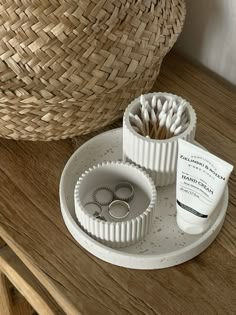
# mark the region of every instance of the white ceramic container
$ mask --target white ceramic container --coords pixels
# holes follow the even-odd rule
[[[207,248],[214,240],[220,231],[223,224],[228,204],[228,188],[225,192],[213,215],[211,228],[202,234],[196,235],[190,235],[182,232],[178,227],[176,223],[176,209],[175,204],[176,200],[175,193],[176,189],[175,185],[171,185],[159,188],[157,192],[157,206],[154,212],[153,223],[150,233],[141,241],[128,247],[120,248],[111,248],[99,242],[85,232],[79,225],[75,214],[74,201],[74,188],[78,179],[86,170],[94,165],[105,161],[122,160],[122,129],[118,128],[101,134],[91,139],[77,149],[68,161],[62,173],[60,184],[60,200],[61,212],[65,223],[69,231],[79,245],[95,256],[107,262],[120,266],[137,269],[157,269],[164,268],[180,264],[191,259],[199,254]]]
[[[123,160],[134,163],[144,169],[152,178],[156,186],[163,186],[173,184],[176,179],[176,171],[178,143],[178,138],[180,138],[190,142],[194,142],[196,127],[196,120],[197,122],[196,114],[192,106],[187,102],[187,106],[186,111],[190,122],[188,128],[182,133],[169,139],[161,140],[150,139],[141,135],[134,130],[130,122],[129,113],[136,114],[140,108],[140,96],[130,103],[125,112],[123,119]],[[150,103],[153,96],[156,95],[158,98],[170,100],[174,99],[179,103],[184,100],[180,97],[169,93],[151,93],[149,94],[145,94],[145,97]]]
[[[104,162],[85,171],[81,176],[76,184],[74,193],[75,211],[78,220],[80,224],[92,237],[105,244],[112,247],[124,247],[135,243],[141,240],[150,232],[152,224],[153,214],[156,204],[156,190],[152,179],[141,169],[131,164],[119,162]],[[100,206],[102,210],[102,219],[91,214],[84,206],[93,200],[94,191],[100,187],[109,187],[113,192],[116,185],[122,182],[126,182],[131,183],[134,190],[134,197],[127,205],[130,209],[125,217],[121,219],[115,218],[110,215],[108,209],[109,205],[104,205]]]

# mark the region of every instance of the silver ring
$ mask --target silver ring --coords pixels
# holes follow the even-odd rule
[[[88,203],[84,204],[84,208],[86,208],[86,206],[90,205],[94,205],[98,207],[98,211],[94,211],[92,215],[93,216],[97,218],[99,218],[102,212],[102,208],[101,205],[95,202],[86,202]]]
[[[127,217],[130,211],[130,207],[128,203],[122,200],[115,200],[111,202],[108,208],[108,212],[110,215],[112,217],[116,219],[122,219],[126,217],[126,215]],[[122,216],[114,215],[115,214],[111,212],[113,208],[114,211],[114,209],[118,204],[119,206],[124,208],[126,211],[127,212],[123,215]]]
[[[116,184],[115,191],[114,190],[115,197],[116,199],[124,201],[129,202],[133,199],[134,195],[134,189],[132,185],[128,182],[120,182],[117,186]],[[123,197],[119,195],[119,190],[125,188],[129,191],[129,195],[127,197]]]
[[[100,187],[96,189],[93,193],[93,200],[101,206],[109,205],[113,200],[114,198],[114,193],[110,188],[106,187]],[[99,191],[106,191],[110,193],[111,194],[110,198],[106,201],[100,201],[97,195]]]
[[[96,211],[91,215],[97,218],[98,219],[103,220],[101,221],[106,221],[105,217],[101,215],[102,211],[102,207],[97,203],[95,202],[88,202],[83,206],[86,207],[88,205],[95,205],[99,208],[99,212],[97,211]]]

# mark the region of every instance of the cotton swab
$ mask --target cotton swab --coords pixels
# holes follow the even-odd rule
[[[181,119],[178,115],[174,123],[177,125],[175,126],[179,126],[180,122],[181,124]]]
[[[167,131],[166,134],[166,138],[170,137],[169,136],[169,130],[171,126],[172,116],[173,110],[172,112],[170,111],[166,119],[166,123],[165,123]]]
[[[157,118],[155,113],[153,109],[151,111],[151,116],[152,130],[150,134],[150,136],[153,136],[154,133],[154,138],[156,137],[157,127]]]
[[[185,110],[186,106],[186,103],[181,103],[181,104],[178,108],[177,112],[177,116],[181,117],[181,116]]]
[[[154,111],[155,111],[155,110],[157,106],[157,97],[155,94],[152,98],[151,102],[151,106]]]
[[[174,99],[172,106],[173,112],[176,113],[178,108],[175,100]]]
[[[166,139],[175,135],[179,134],[188,128],[189,124],[189,119],[188,115],[186,111],[187,103],[186,101],[179,101],[179,99],[164,99],[163,101],[155,95],[151,98],[147,100],[144,95],[140,95],[140,112],[137,114],[129,113],[130,121],[134,128],[136,132],[138,132],[144,136],[151,138],[158,139]]]
[[[144,113],[144,121],[145,123],[146,135],[149,135],[150,131],[149,128],[149,124],[150,120],[149,115],[147,108],[145,108]]]
[[[158,99],[157,102],[157,111],[159,114],[162,110],[162,104],[160,99]]]
[[[132,122],[133,121],[135,120],[135,115],[134,114],[130,112],[129,115],[129,116]]]
[[[159,120],[160,121],[164,115],[166,115],[165,111],[162,110],[159,114],[158,116]]]
[[[141,95],[140,98],[140,102],[143,107],[145,104],[146,99],[145,99],[144,95]]]
[[[172,120],[173,114],[173,109],[171,108],[168,113],[168,117],[169,115],[171,120]]]
[[[170,133],[173,134],[174,134],[176,127],[177,127],[175,123],[171,125],[170,129]]]
[[[150,107],[152,106],[150,106],[148,101],[145,102],[145,107],[148,111],[149,112],[150,112],[152,108]]]
[[[148,112],[152,111],[151,110],[151,108],[148,101],[145,100],[145,101],[142,106],[141,109],[141,117],[143,121],[144,119],[144,113],[147,108]]]
[[[161,134],[161,133],[166,121],[166,114],[164,114],[161,119],[159,125],[157,132],[157,139]]]
[[[135,124],[137,127],[136,120],[136,119],[134,114],[130,112],[129,114],[130,122]]]
[[[163,105],[162,111],[167,112],[168,108],[168,101],[166,100]]]
[[[143,134],[143,128],[141,126],[140,122],[142,123],[140,119],[137,120],[137,119],[133,113],[129,113],[129,115],[131,123],[135,124],[134,125],[133,127],[136,132]]]
[[[175,121],[177,117],[177,116],[176,112],[172,117],[171,125],[172,124],[175,122]]]
[[[136,126],[140,128],[143,134],[144,136],[145,134],[145,128],[142,121],[141,120],[138,115],[135,115]]]
[[[182,126],[180,126],[174,131],[174,135],[178,135],[181,131],[182,130]]]
[[[168,103],[168,112],[171,108],[172,110],[173,101],[174,100],[170,100]]]
[[[155,113],[154,109],[152,109],[151,112],[151,120],[153,124],[157,122],[156,114]]]
[[[143,125],[141,120],[137,115],[133,115],[131,112],[129,115],[131,121],[135,126],[136,127],[140,129],[141,131],[142,133],[143,131]]]
[[[136,126],[132,126],[133,129],[138,133],[142,132],[141,131],[140,128]]]

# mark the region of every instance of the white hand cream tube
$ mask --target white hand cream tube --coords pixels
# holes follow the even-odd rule
[[[176,191],[177,223],[180,229],[185,232],[191,234],[199,234],[205,232],[211,224],[211,215],[219,202],[224,192],[229,176],[233,169],[233,166],[210,153],[192,144],[179,138],[178,143],[177,181],[176,186]]]

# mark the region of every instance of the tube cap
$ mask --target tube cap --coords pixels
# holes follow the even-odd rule
[[[210,226],[211,221],[209,219],[204,222],[205,223],[200,224],[196,224],[190,223],[186,221],[177,213],[177,217],[176,218],[178,227],[184,232],[190,234],[200,234],[205,232]]]

